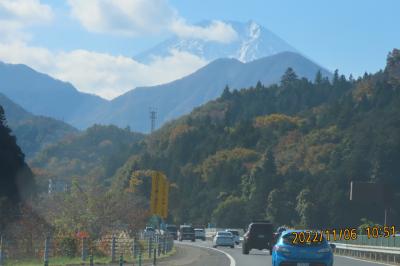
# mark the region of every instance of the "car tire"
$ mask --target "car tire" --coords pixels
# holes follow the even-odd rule
[[[247,255],[249,254],[249,249],[248,249],[246,244],[244,243],[243,242],[242,249],[242,254]]]
[[[216,248],[219,246],[215,245],[212,247]]]
[[[193,242],[195,242],[195,239],[190,240]]]
[[[233,244],[232,246],[229,247],[233,249],[234,247],[234,246]]]

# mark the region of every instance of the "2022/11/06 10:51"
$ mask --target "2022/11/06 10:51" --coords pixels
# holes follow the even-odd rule
[[[343,229],[333,229],[318,231],[309,231],[293,232],[294,237],[291,244],[301,244],[314,243],[323,241],[324,237],[328,241],[354,240],[356,240],[359,236],[357,228],[347,228]],[[385,237],[383,238],[395,237],[396,230],[395,226],[373,226],[364,228],[362,233],[368,237],[368,239],[374,238]]]

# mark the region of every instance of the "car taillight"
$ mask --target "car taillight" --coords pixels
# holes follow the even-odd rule
[[[286,254],[290,253],[290,250],[286,247],[276,245],[275,247],[274,245],[274,250],[279,253],[286,253]]]

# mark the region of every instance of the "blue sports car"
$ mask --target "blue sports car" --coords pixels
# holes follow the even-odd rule
[[[273,249],[272,256],[272,266],[333,266],[333,253],[332,249],[336,247],[332,244],[330,245],[323,236],[322,234],[318,235],[318,232],[310,233],[309,231],[295,230],[289,230],[282,233],[278,239]]]

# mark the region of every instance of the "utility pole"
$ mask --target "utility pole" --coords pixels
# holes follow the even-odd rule
[[[151,127],[151,132],[150,130],[151,134],[155,129],[156,117],[157,113],[155,109],[151,107],[149,109],[150,115]]]

